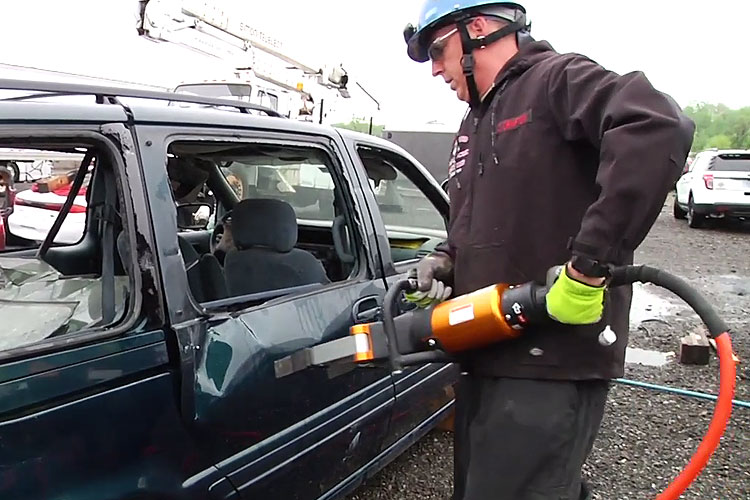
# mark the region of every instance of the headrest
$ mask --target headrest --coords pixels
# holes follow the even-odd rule
[[[296,215],[291,205],[277,199],[245,199],[238,203],[233,210],[231,226],[235,244],[240,250],[252,247],[267,247],[279,252],[288,252],[294,248],[297,242],[298,234]]]

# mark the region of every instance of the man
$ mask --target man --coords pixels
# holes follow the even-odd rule
[[[586,487],[582,485],[581,468],[591,450],[602,418],[611,378],[622,376],[632,288],[606,288],[610,266],[633,263],[633,253],[651,228],[691,148],[694,126],[669,97],[655,90],[641,72],[618,76],[580,54],[557,54],[547,42],[531,39],[523,7],[514,3],[473,0],[426,0],[417,25],[405,29],[409,57],[419,62],[431,61],[433,76],[440,76],[469,107],[456,137],[449,168],[451,211],[447,242],[417,264],[419,291],[408,297],[423,306],[495,283],[544,282],[549,269],[563,266],[546,299],[553,326],[528,328],[520,338],[464,354],[460,360],[464,374],[456,389],[455,450],[455,500],[500,499],[522,500],[587,498]],[[598,342],[599,335],[608,325],[618,336],[613,345]]]

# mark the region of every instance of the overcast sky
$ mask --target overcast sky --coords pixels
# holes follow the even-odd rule
[[[734,108],[750,105],[750,66],[748,61],[750,5],[746,0],[683,1],[641,0],[620,1],[602,0],[528,0],[525,4],[533,24],[532,35],[550,42],[559,52],[582,52],[618,74],[641,69],[657,88],[672,95],[682,106],[701,101],[725,104]],[[300,54],[343,62],[353,79],[361,82],[383,106],[374,121],[396,127],[435,121],[445,123],[448,130],[456,129],[465,107],[439,78],[431,77],[429,64],[416,64],[406,57],[402,31],[405,24],[415,19],[422,0],[274,0],[270,2],[253,1],[225,2],[250,24],[271,33]],[[138,38],[135,26],[136,0],[25,0],[2,3],[3,25],[0,31],[0,63],[30,66],[161,85],[174,85],[181,79],[210,73],[220,64],[165,45]],[[362,101],[363,114],[374,110],[370,102]]]

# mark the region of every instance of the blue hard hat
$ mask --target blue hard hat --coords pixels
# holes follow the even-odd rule
[[[404,30],[404,35],[407,45],[407,53],[410,58],[418,62],[426,62],[429,58],[427,52],[430,34],[441,27],[479,14],[489,15],[502,18],[510,22],[514,22],[525,16],[526,12],[524,7],[517,3],[486,0],[427,0],[422,4],[416,26],[410,23]]]

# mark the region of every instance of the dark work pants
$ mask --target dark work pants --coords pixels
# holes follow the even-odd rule
[[[586,492],[582,488],[581,468],[592,449],[603,415],[609,387],[608,381],[554,381],[502,378],[490,378],[462,375],[456,389],[455,439],[454,448],[454,500],[577,500],[586,498]]]

